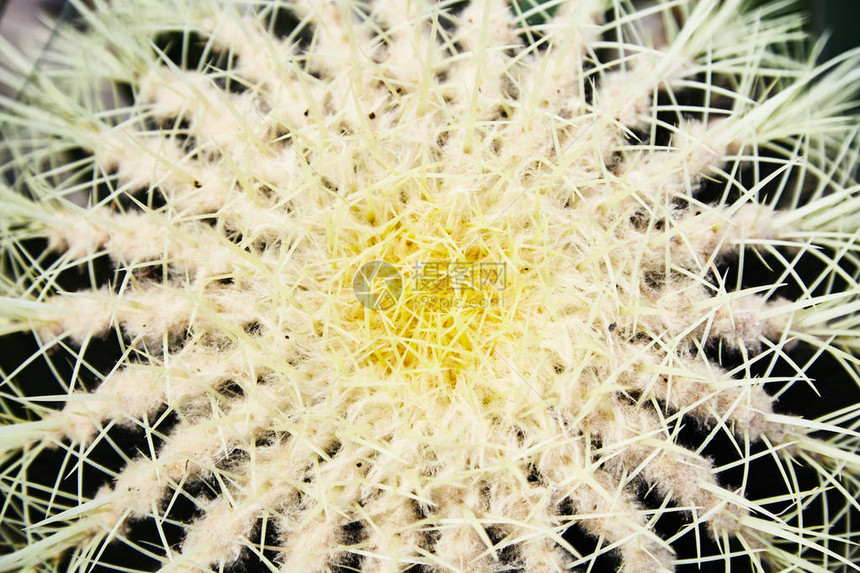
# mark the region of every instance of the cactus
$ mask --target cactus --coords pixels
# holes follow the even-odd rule
[[[858,122],[850,107],[860,80],[860,52],[816,64],[823,43],[810,41],[785,1],[756,8],[738,0],[663,0],[642,8],[626,0],[468,1],[98,0],[76,6],[75,22],[58,27],[34,74],[27,59],[2,45],[13,67],[2,79],[21,93],[0,100],[2,180],[2,384],[0,417],[3,571],[463,571],[858,571],[860,379],[860,187],[857,182]]]

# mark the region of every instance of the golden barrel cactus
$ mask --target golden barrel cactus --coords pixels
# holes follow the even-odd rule
[[[2,78],[19,93],[0,100],[3,379],[0,394],[1,571],[581,572],[858,570],[860,251],[860,187],[857,182],[858,121],[851,108],[860,78],[857,51],[824,64],[785,1],[755,9],[738,0],[664,0],[640,6],[625,0],[504,1],[346,0],[79,1],[35,67],[3,45],[12,67]]]

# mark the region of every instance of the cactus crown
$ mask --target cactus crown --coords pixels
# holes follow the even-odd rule
[[[63,26],[16,99],[2,98],[3,301],[0,330],[17,353],[3,362],[0,482],[5,570],[134,570],[407,571],[679,571],[688,566],[776,571],[856,569],[858,378],[858,122],[846,114],[858,82],[857,53],[820,66],[802,54],[801,20],[781,3],[752,11],[736,0],[662,1],[641,10],[622,0],[464,1],[113,1],[78,5],[80,26]],[[803,411],[791,410],[811,387],[825,396]]]

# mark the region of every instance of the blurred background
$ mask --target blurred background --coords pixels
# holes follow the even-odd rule
[[[813,29],[818,32],[830,31],[833,35],[824,56],[831,57],[855,47],[860,46],[860,0],[805,0],[806,9],[811,11]]]

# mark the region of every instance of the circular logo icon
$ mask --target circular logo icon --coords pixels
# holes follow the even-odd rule
[[[363,265],[356,274],[353,280],[353,291],[358,301],[367,308],[374,310],[386,310],[396,304],[403,290],[403,283],[401,275],[393,265],[384,261],[373,261]]]

